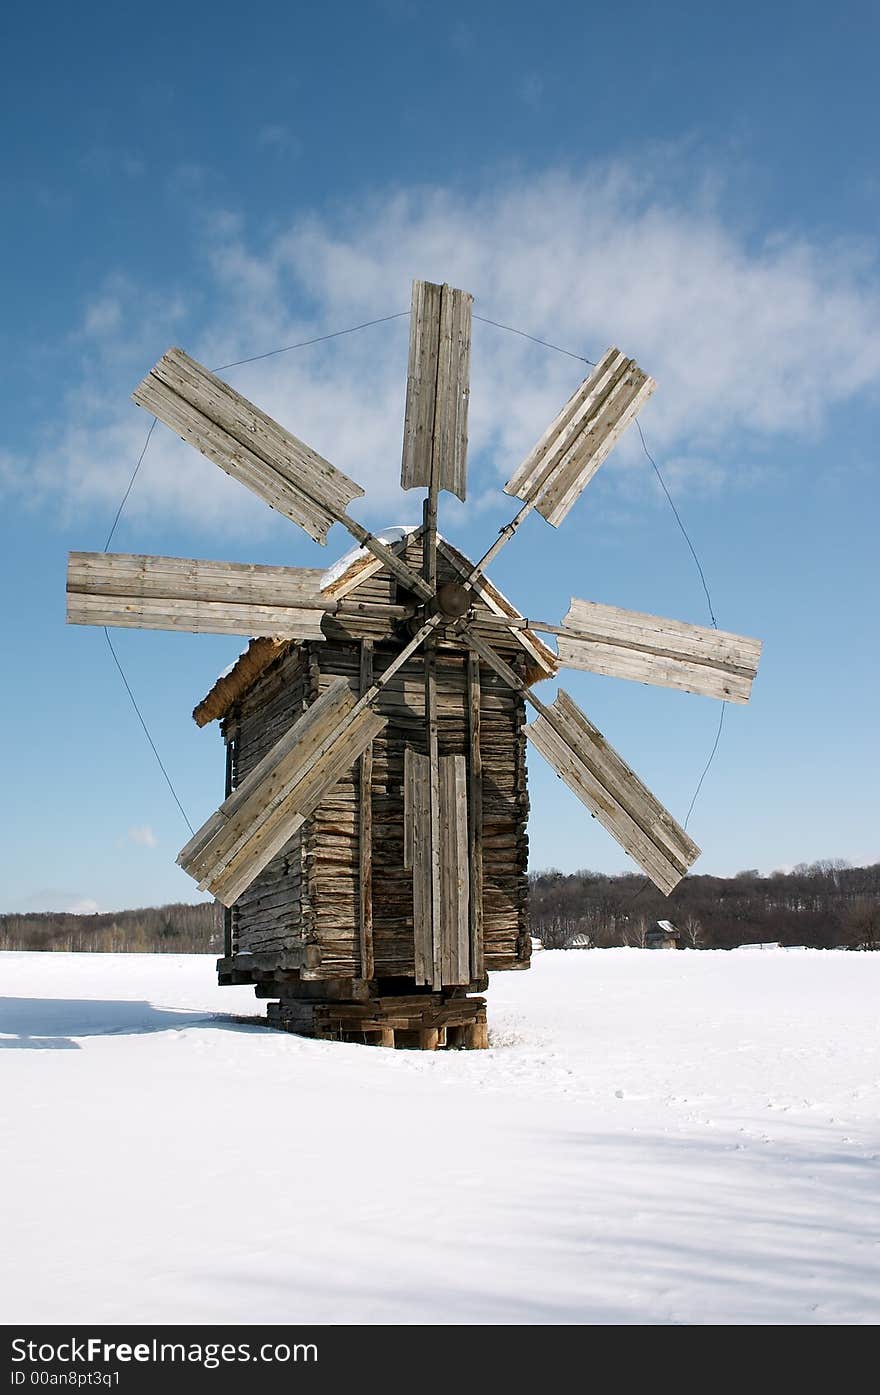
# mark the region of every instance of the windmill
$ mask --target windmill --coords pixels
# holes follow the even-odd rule
[[[633,360],[611,347],[567,402],[505,486],[521,507],[474,564],[437,533],[439,491],[465,499],[471,296],[457,288],[413,282],[401,482],[404,489],[426,490],[420,529],[375,535],[349,515],[349,505],[364,492],[347,476],[177,347],[168,351],[133,393],[133,400],[323,545],[334,522],[347,528],[358,548],[336,572],[124,554],[71,553],[68,574],[69,623],[248,635],[251,647],[194,713],[198,722],[221,718],[227,745],[227,798],[182,849],[177,862],[229,910],[220,982],[253,982],[260,996],[278,998],[269,1019],[295,1030],[392,1043],[485,1045],[485,1001],[470,995],[487,987],[487,969],[527,967],[525,736],[662,892],[671,893],[700,850],[563,690],[547,705],[531,688],[564,666],[739,702],[748,701],[761,643],[736,635],[574,598],[561,626],[529,620],[493,586],[486,569],[534,509],[557,528],[656,386]],[[539,636],[556,636],[556,654]]]

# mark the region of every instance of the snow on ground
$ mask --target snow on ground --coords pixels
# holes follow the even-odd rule
[[[539,953],[530,972],[494,975],[489,995],[492,1050],[431,1054],[312,1042],[230,1020],[259,1010],[249,988],[215,988],[212,960],[201,956],[0,954],[2,1314],[11,1322],[868,1323],[880,1317],[878,955],[769,950],[757,953],[612,951]]]

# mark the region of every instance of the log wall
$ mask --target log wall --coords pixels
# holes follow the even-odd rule
[[[325,801],[240,898],[233,911],[233,953],[287,951],[306,944],[318,947],[320,964],[305,971],[310,979],[349,979],[362,977],[359,823],[360,762],[339,781]],[[479,665],[479,747],[482,769],[482,934],[485,969],[527,968],[530,949],[527,897],[528,807],[525,755],[525,709],[523,701],[489,667]],[[404,752],[407,745],[426,753],[423,654],[418,651],[382,691],[377,705],[389,724],[372,745],[371,809],[372,817],[372,943],[375,978],[414,976],[413,872],[404,868]],[[362,637],[374,640],[373,671],[377,678],[399,650],[399,642],[388,642],[386,622],[326,617],[323,624],[326,640],[295,645],[259,679],[224,721],[224,737],[234,743],[233,781],[239,783],[308,706],[340,675],[359,693]],[[439,754],[464,756],[471,768],[467,650],[440,640],[436,652]],[[382,571],[359,584],[352,598],[405,604],[396,581]],[[500,635],[496,646],[510,664],[521,665],[523,651],[509,637]],[[456,574],[441,560],[440,581]],[[419,548],[414,546],[407,562],[418,566]]]

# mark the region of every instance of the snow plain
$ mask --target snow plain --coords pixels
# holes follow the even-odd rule
[[[652,952],[623,950],[536,954],[531,972],[495,975],[489,991],[491,1050],[429,1054],[306,1041],[232,1019],[262,1010],[247,988],[217,989],[207,956],[0,954],[2,1314],[10,1322],[697,1323],[870,1323],[880,1318],[880,1046],[880,955],[812,952]]]

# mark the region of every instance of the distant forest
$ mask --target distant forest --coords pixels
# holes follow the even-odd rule
[[[532,934],[548,948],[587,947],[644,946],[649,931],[662,919],[670,921],[679,932],[681,947],[729,949],[744,944],[775,942],[819,948],[880,948],[880,864],[854,868],[837,859],[797,865],[790,873],[776,872],[764,877],[755,870],[742,871],[732,878],[692,875],[685,878],[667,899],[639,875],[608,876],[586,871],[566,875],[554,870],[530,874]]]
[[[671,921],[679,932],[681,947],[727,949],[744,944],[768,942],[824,948],[880,949],[880,864],[858,868],[830,860],[796,866],[792,872],[762,876],[753,869],[728,878],[689,875],[667,899],[637,875],[608,876],[588,871],[566,874],[553,870],[530,873],[532,934],[547,948],[645,946],[648,933],[661,919]],[[0,949],[118,952],[223,953],[223,907],[208,902],[87,915],[53,912],[0,915]]]

